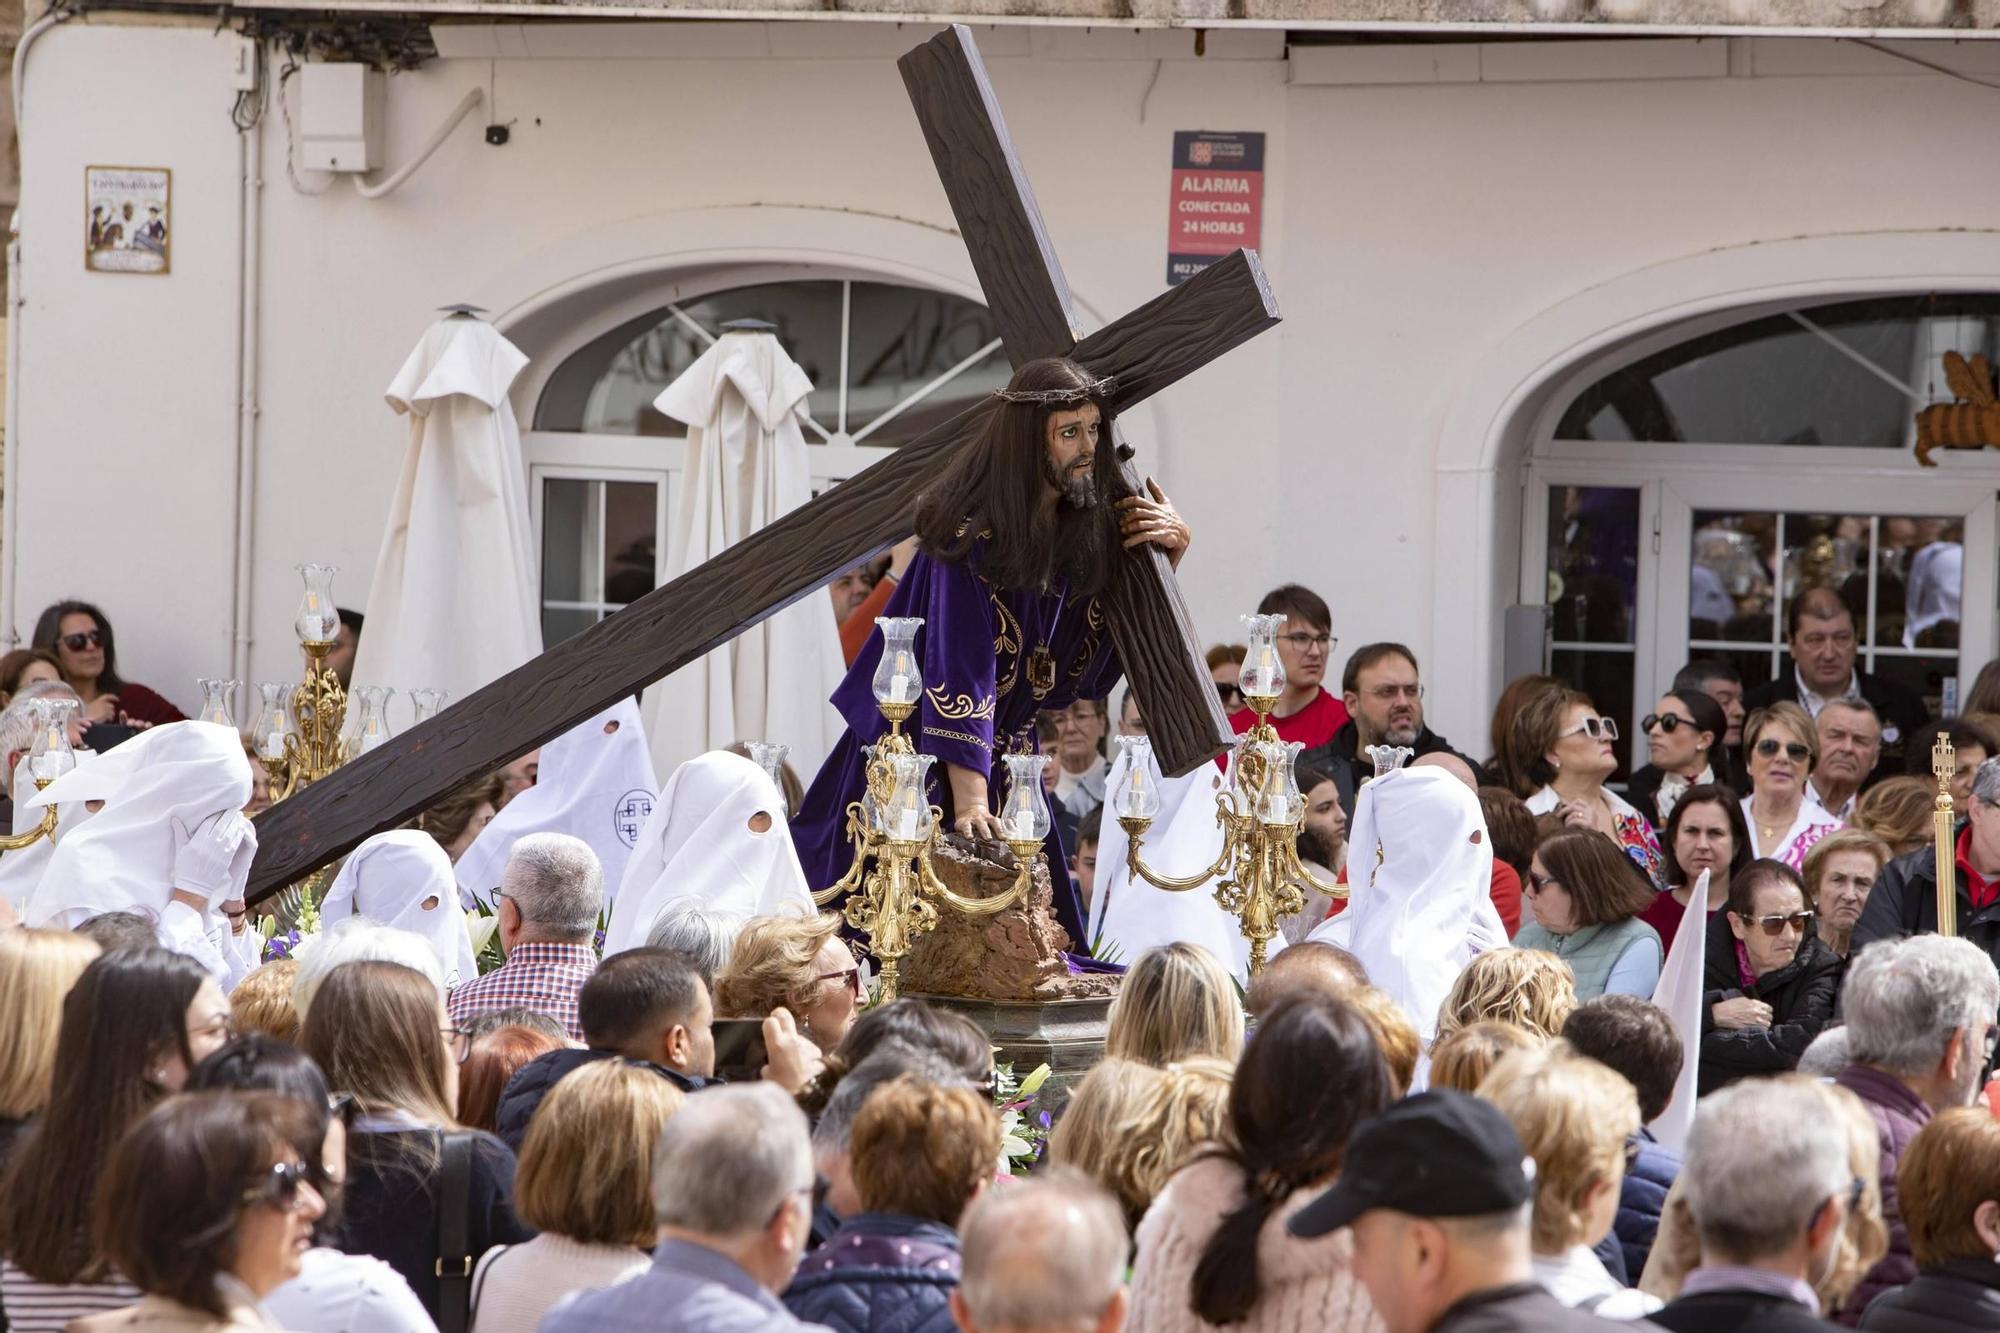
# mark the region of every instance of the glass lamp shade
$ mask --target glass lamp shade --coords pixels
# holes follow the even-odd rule
[[[200,721],[228,726],[234,729],[236,724],[233,712],[233,699],[241,681],[201,678],[197,681],[203,693],[203,702],[196,719]]]
[[[295,620],[295,630],[302,643],[328,644],[334,641],[338,636],[339,620],[331,592],[332,579],[337,572],[338,566],[311,563],[295,566],[304,583],[304,592]]]
[[[1276,646],[1276,635],[1285,618],[1278,614],[1258,615],[1241,616],[1248,639],[1246,655],[1239,672],[1238,687],[1245,696],[1274,699],[1282,694],[1286,681],[1286,673]]]
[[[1264,787],[1258,803],[1259,820],[1267,826],[1285,827],[1297,823],[1302,818],[1304,802],[1296,782],[1295,767],[1297,758],[1304,747],[1302,742],[1280,742],[1267,748],[1268,762]]]
[[[44,699],[32,700],[36,731],[27,759],[27,773],[37,783],[51,782],[73,770],[77,761],[70,739],[71,721],[81,702],[74,699]]]
[[[895,776],[890,800],[882,813],[886,837],[903,842],[923,842],[931,836],[933,823],[928,794],[928,777],[936,756],[920,753],[899,753],[890,757]]]
[[[923,692],[923,682],[913,638],[924,622],[921,617],[896,618],[882,617],[875,620],[884,637],[882,653],[872,681],[873,694],[879,704],[915,706]]]
[[[1114,810],[1120,818],[1151,819],[1158,814],[1160,803],[1150,737],[1141,735],[1121,738],[1127,764],[1119,786],[1113,797]]]
[[[289,702],[294,686],[279,682],[259,682],[258,687],[261,697],[260,709],[251,731],[252,745],[260,759],[268,763],[284,759],[287,738],[296,730],[291,717]]]
[[[790,750],[789,744],[757,740],[745,740],[743,744],[751,759],[762,768],[779,792],[781,801],[784,800],[785,785],[783,779],[783,766]],[[787,802],[785,811],[788,817],[791,812]]]
[[[351,711],[352,720],[345,738],[348,757],[352,758],[369,752],[387,742],[392,734],[387,717],[388,700],[395,692],[392,688],[383,686],[362,686],[352,692],[360,708]]]
[[[449,697],[448,691],[434,688],[419,688],[409,691],[413,712],[413,725],[421,723],[436,715],[443,708]]]
[[[1008,792],[1000,817],[1005,837],[1011,841],[1040,841],[1046,837],[1052,822],[1043,790],[1044,774],[1050,761],[1049,756],[1036,754],[1005,755],[1008,772]]]

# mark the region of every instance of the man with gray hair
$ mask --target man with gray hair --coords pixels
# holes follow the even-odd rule
[[[1870,944],[1854,958],[1843,990],[1849,1064],[1835,1080],[1860,1098],[1875,1121],[1878,1133],[1883,1214],[1889,1230],[1889,1249],[1854,1290],[1845,1309],[1856,1318],[1881,1290],[1909,1283],[1918,1274],[1897,1199],[1899,1161],[1910,1142],[1936,1112],[1972,1104],[1982,1084],[2000,1010],[2000,975],[1991,958],[1966,939],[1924,935]]]
[[[450,996],[450,1017],[459,1027],[481,1013],[522,1006],[547,1015],[562,1024],[573,1040],[583,1040],[576,995],[597,965],[594,935],[603,909],[603,876],[596,853],[582,839],[563,833],[545,832],[525,835],[514,843],[493,898],[498,906],[498,936],[506,962],[498,969],[460,985]]]
[[[624,1284],[568,1296],[540,1323],[541,1333],[648,1333],[667,1328],[680,1333],[776,1333],[823,1328],[796,1320],[775,1298],[790,1282],[804,1250],[815,1182],[805,1117],[790,1097],[774,1085],[760,1082],[716,1089],[687,1100],[664,1126],[653,1155],[652,1180],[659,1239],[650,1268]]]
[[[1977,768],[1955,842],[1955,866],[1957,935],[1970,941],[1992,958],[2000,962],[2000,758],[1989,758]],[[1852,932],[1852,947],[1858,950],[1872,942],[1937,931],[1937,890],[1939,869],[1934,845],[1928,838],[1921,848],[1890,862],[1882,871]]]
[[[1851,1177],[1846,1128],[1831,1110],[1825,1093],[1810,1082],[1790,1078],[1742,1081],[1703,1098],[1697,1107],[1680,1178],[1700,1241],[1701,1264],[1687,1275],[1678,1297],[1648,1319],[1678,1333],[1739,1329],[1770,1333],[1803,1333],[1836,1327],[1821,1318],[1814,1284],[1833,1264],[1846,1217],[1859,1196],[1861,1182]]]
[[[1126,1318],[1128,1299],[1124,1278],[1130,1247],[1121,1210],[1112,1196],[1080,1172],[1055,1168],[980,1195],[959,1221],[963,1261],[961,1283],[950,1295],[951,1317],[963,1333],[1118,1333]]]

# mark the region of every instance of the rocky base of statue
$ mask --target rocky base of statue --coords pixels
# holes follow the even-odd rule
[[[1052,912],[1052,893],[1046,862],[1038,862],[1028,900],[990,916],[970,915],[940,904],[937,929],[916,938],[901,967],[902,991],[977,1000],[1027,1003],[1101,998],[1116,994],[1118,977],[1110,975],[1072,975],[1062,955],[1073,943]],[[969,898],[993,898],[1008,892],[1016,874],[965,849],[961,839],[950,836],[940,839],[931,857],[937,874],[954,892]]]

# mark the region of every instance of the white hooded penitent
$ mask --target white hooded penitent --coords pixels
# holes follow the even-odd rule
[[[430,326],[387,390],[389,405],[410,419],[409,443],[365,608],[367,620],[353,675],[354,684],[409,689],[433,686],[459,700],[542,652],[525,467],[508,389],[528,361],[487,323],[469,314],[455,314]]]
[[[668,905],[690,900],[707,909],[741,917],[814,912],[809,890],[787,826],[781,794],[760,766],[731,752],[713,751],[686,762],[670,776],[628,862],[612,907],[604,948],[605,956],[643,945],[655,920]],[[751,826],[761,813],[767,827],[761,831]]]
[[[461,890],[496,910],[491,898],[516,840],[531,833],[558,832],[581,838],[597,854],[607,886],[615,889],[653,807],[658,786],[637,702],[628,697],[542,747],[536,784],[519,793],[482,829],[454,867]]]
[[[671,531],[664,577],[668,581],[708,561],[811,498],[811,473],[800,421],[812,384],[769,332],[729,332],[723,336],[654,401],[659,412],[688,424],[688,464],[677,521]],[[740,740],[768,740],[791,745],[792,759],[805,773],[817,770],[840,733],[839,721],[827,700],[844,671],[837,626],[825,597],[808,595],[651,687],[646,698],[646,725],[659,771]]]
[[[348,856],[322,904],[322,915],[328,926],[354,914],[420,936],[430,944],[443,966],[447,990],[475,977],[478,972],[464,913],[461,909],[451,862],[441,846],[427,834],[416,830],[393,830],[367,839]]]

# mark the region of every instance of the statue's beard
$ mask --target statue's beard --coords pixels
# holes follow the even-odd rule
[[[1095,508],[1100,503],[1093,469],[1087,466],[1081,470],[1065,471],[1059,470],[1053,459],[1043,453],[1043,471],[1045,479],[1059,494],[1064,504],[1073,509],[1087,510]]]

